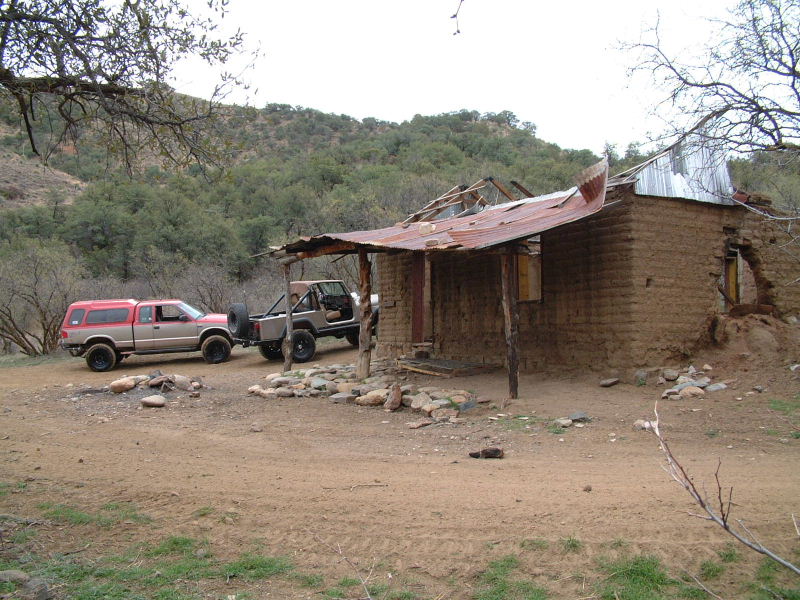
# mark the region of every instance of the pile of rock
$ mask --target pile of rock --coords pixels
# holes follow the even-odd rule
[[[702,398],[707,393],[719,391],[727,389],[727,384],[723,382],[712,383],[712,377],[706,374],[712,370],[711,366],[706,364],[701,371],[690,365],[682,371],[670,368],[662,369],[658,382],[662,385],[671,384],[670,388],[666,389],[661,395],[662,399],[671,399]]]
[[[144,407],[163,407],[167,401],[163,394],[174,390],[181,390],[190,392],[190,397],[198,397],[200,388],[206,387],[200,378],[191,378],[177,374],[164,375],[161,371],[157,370],[149,374],[126,376],[111,382],[108,387],[110,392],[118,394],[127,392],[135,389],[144,390],[158,390],[162,393],[144,397],[140,400]]]
[[[407,376],[385,361],[372,363],[371,369],[372,375],[362,381],[356,380],[355,365],[333,365],[325,367],[318,366],[282,373],[274,373],[266,376],[266,386],[259,384],[249,387],[247,393],[269,399],[296,397],[328,397],[333,403],[352,404],[363,406],[382,407],[386,410],[395,411],[404,407],[430,418],[431,422],[456,419],[460,413],[474,407],[480,400],[471,392],[460,389],[444,389],[433,386],[419,386],[405,382]]]

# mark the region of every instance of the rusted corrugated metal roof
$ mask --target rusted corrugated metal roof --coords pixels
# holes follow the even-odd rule
[[[635,193],[641,195],[688,199],[703,202],[726,205],[736,204],[730,199],[734,190],[727,167],[727,158],[724,152],[717,151],[696,134],[684,139],[643,163],[611,178],[608,186],[633,183]]]
[[[477,214],[443,219],[432,222],[419,222],[373,230],[326,234],[303,239],[285,246],[284,250],[288,253],[307,251],[339,242],[346,242],[378,248],[405,250],[437,250],[482,249],[500,245],[515,240],[528,238],[555,227],[581,219],[600,210],[604,203],[608,170],[605,160],[584,171],[579,178],[577,188],[534,198],[530,198],[486,208]]]

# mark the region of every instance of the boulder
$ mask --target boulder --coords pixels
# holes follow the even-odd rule
[[[646,430],[650,429],[650,425],[649,421],[642,419],[637,419],[633,424],[633,429],[636,430]]]
[[[327,382],[325,386],[325,391],[330,394],[335,394],[340,392],[339,385],[333,381],[327,381]]]
[[[567,428],[572,426],[573,425],[573,421],[571,419],[565,418],[554,419],[553,424],[563,428]]]
[[[699,398],[704,396],[705,392],[701,388],[694,386],[689,386],[680,390],[679,395],[683,398]]]
[[[706,392],[714,392],[723,390],[727,389],[728,386],[724,383],[719,382],[721,383],[715,383],[707,386],[705,389]]]
[[[458,417],[459,411],[453,408],[442,407],[434,409],[430,414],[431,417],[437,420],[448,420],[452,417]]]
[[[406,407],[410,407],[413,402],[414,396],[412,395],[402,395],[401,400],[402,405]]]
[[[358,384],[354,382],[345,382],[341,383],[337,383],[338,393],[350,393],[354,391],[354,389],[358,387]]]
[[[402,397],[401,386],[396,383],[391,386],[390,391],[388,395],[384,404],[384,409],[390,411],[394,411],[400,408],[402,404]]]
[[[679,378],[679,373],[676,369],[667,368],[662,371],[663,378],[667,381],[675,381]]]
[[[171,381],[175,386],[177,388],[186,391],[190,391],[194,389],[191,380],[187,377],[182,375],[174,374],[169,377]]]
[[[568,417],[571,421],[576,422],[587,422],[591,421],[591,419],[586,412],[579,411],[574,413],[573,413]]]
[[[306,384],[315,389],[325,389],[329,381],[326,379],[319,377],[310,378],[310,381]]]
[[[273,385],[281,387],[286,386],[290,386],[295,385],[301,383],[300,379],[296,377],[292,377],[286,376],[281,375],[272,379],[271,382]]]
[[[430,403],[432,399],[427,393],[423,392],[419,392],[417,395],[412,397],[413,399],[410,405],[410,408],[415,411],[421,410],[423,406]]]
[[[413,395],[417,393],[417,386],[413,384],[406,384],[401,386],[401,392],[405,395]]]
[[[272,382],[273,380],[282,376],[281,373],[272,373],[267,375],[264,379],[268,382]]]
[[[281,397],[285,398],[294,397],[294,390],[286,387],[279,387],[275,389],[276,397]]]
[[[122,393],[131,390],[138,384],[134,377],[126,377],[111,382],[108,389],[114,393]]]
[[[141,399],[142,406],[147,407],[161,407],[165,406],[166,400],[165,396],[159,395],[151,395]]]
[[[354,394],[346,392],[341,392],[332,395],[329,397],[332,402],[336,403],[349,404],[355,402],[356,398]]]
[[[602,380],[601,380],[599,384],[602,387],[610,387],[615,385],[619,383],[619,378],[610,378]]]

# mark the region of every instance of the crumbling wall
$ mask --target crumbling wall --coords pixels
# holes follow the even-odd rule
[[[784,285],[800,275],[800,261],[778,247],[788,238],[776,224],[742,208],[664,198],[636,197],[632,205],[633,243],[634,255],[632,277],[634,293],[631,304],[631,320],[634,325],[631,339],[633,366],[655,365],[667,359],[688,356],[701,345],[709,342],[709,331],[715,315],[720,313],[720,295],[718,289],[728,245],[733,244],[748,262],[755,280],[759,302],[775,305],[778,314],[796,314],[800,309],[800,287]]]

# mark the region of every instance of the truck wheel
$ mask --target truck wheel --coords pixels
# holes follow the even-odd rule
[[[117,362],[117,358],[115,350],[112,346],[104,343],[98,343],[91,346],[87,351],[85,356],[87,364],[91,370],[99,372],[108,371],[114,368]]]
[[[210,364],[217,364],[228,360],[231,353],[231,345],[228,339],[221,335],[212,335],[205,339],[201,346],[201,352],[205,361]]]
[[[359,346],[359,332],[356,330],[349,330],[345,335],[346,339],[352,346],[357,347]]]
[[[293,358],[295,361],[300,363],[309,361],[314,357],[316,349],[315,338],[311,333],[305,330],[298,330],[293,333]]]
[[[240,303],[231,304],[228,314],[228,328],[234,337],[239,339],[243,339],[247,338],[250,323],[249,322],[249,314],[246,304]]]
[[[265,345],[258,346],[259,351],[264,358],[268,360],[280,360],[284,357],[280,348],[276,349],[270,346]]]

